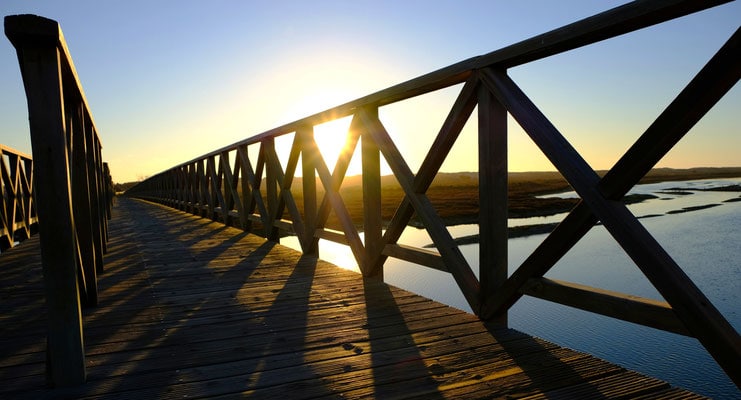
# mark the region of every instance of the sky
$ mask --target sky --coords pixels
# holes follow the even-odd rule
[[[115,183],[138,180],[245,138],[472,57],[489,52],[622,4],[612,0],[436,1],[343,1],[141,0],[111,1],[1,0],[0,15],[35,14],[59,21],[102,140],[104,159],[109,162]],[[741,3],[734,2],[663,24],[512,69],[507,72],[595,169],[609,169],[737,28],[741,19]],[[666,167],[741,166],[741,136],[738,112],[741,108],[741,89],[738,84],[658,165]],[[380,117],[413,170],[420,164],[461,86],[457,86],[380,109]],[[15,51],[6,38],[0,39],[0,143],[31,154],[27,107]],[[512,119],[509,124],[509,166],[512,171],[554,170]],[[442,171],[476,171],[475,113],[443,166]],[[330,150],[342,142],[341,131],[349,119],[317,128],[317,139],[331,166]],[[283,156],[289,139],[277,141]]]

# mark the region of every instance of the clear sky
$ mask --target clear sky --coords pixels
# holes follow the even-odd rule
[[[126,182],[149,176],[197,156],[283,124],[452,64],[517,42],[624,3],[610,0],[356,1],[129,0],[125,1],[1,0],[0,15],[31,13],[59,20],[102,138],[104,158],[110,163],[115,182]],[[738,27],[741,20],[741,3],[734,2],[671,22],[510,70],[510,74],[595,169],[608,169]],[[741,89],[738,84],[704,120],[658,165],[679,168],[698,166],[741,166]],[[457,92],[453,89],[380,110],[382,119],[413,169],[419,164]],[[7,39],[0,40],[0,143],[30,153],[26,103],[15,52]],[[512,122],[510,140],[510,169],[517,171],[554,169]],[[474,117],[442,169],[448,171],[476,171]],[[341,141],[328,130],[319,144],[328,147]]]

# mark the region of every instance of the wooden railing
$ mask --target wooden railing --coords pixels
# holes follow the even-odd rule
[[[316,255],[319,238],[349,245],[363,275],[381,277],[385,260],[390,256],[451,273],[471,308],[482,318],[506,322],[506,311],[524,294],[684,335],[696,337],[738,386],[741,382],[741,339],[736,331],[620,200],[737,82],[741,73],[740,32],[735,33],[602,179],[507,74],[507,69],[712,7],[725,1],[650,1],[633,2],[482,56],[475,57],[227,146],[153,176],[126,192],[132,196],[149,199],[262,234],[277,241],[282,230],[296,235],[304,252]],[[507,270],[508,167],[507,160],[507,117],[509,112],[581,197],[580,202],[536,250],[509,277]],[[478,107],[479,207],[480,251],[478,279],[425,194],[474,108]],[[544,274],[598,222],[602,223],[666,300],[657,301],[544,278]],[[380,107],[462,83],[462,88],[419,170],[413,173],[377,114]],[[362,142],[363,240],[339,191],[357,142]],[[331,171],[319,151],[314,136],[315,125],[352,115],[344,152]],[[380,155],[385,159],[405,194],[385,230],[381,223]],[[396,242],[415,212],[437,247],[436,252],[401,245]],[[294,135],[286,167],[279,162],[275,141],[281,135]],[[300,158],[303,177],[301,208],[291,188]],[[343,229],[339,233],[325,228],[330,210],[334,211]],[[316,176],[325,194],[317,198]],[[258,146],[256,158],[249,155]]]
[[[93,306],[97,304],[97,271],[102,271],[112,190],[110,175],[101,158],[101,142],[59,25],[55,21],[31,15],[5,16],[5,32],[17,51],[28,104],[33,163],[33,203],[38,213],[41,254],[48,311],[47,370],[50,382],[55,385],[77,384],[85,381],[85,359],[80,305]],[[25,170],[28,177],[28,164]]]
[[[33,175],[32,160],[30,156],[5,146],[0,145],[0,151],[1,155],[0,168],[1,173],[0,180],[2,187],[2,203],[0,210],[2,222],[0,229],[0,251],[4,251],[14,246],[18,242],[22,242],[38,231],[38,219],[33,198]]]

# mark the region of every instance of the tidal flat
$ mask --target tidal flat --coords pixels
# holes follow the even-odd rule
[[[579,202],[578,196],[567,194],[573,189],[558,171],[547,171],[545,172],[510,172],[508,178],[508,208],[509,218],[520,219],[558,215],[569,211]],[[425,194],[430,200],[438,215],[448,226],[478,223],[479,213],[479,196],[478,175],[474,172],[457,172],[455,173],[439,173]],[[741,177],[741,167],[724,167],[722,168],[702,168],[680,169],[660,168],[651,170],[638,184],[732,178]],[[363,205],[362,176],[350,176],[345,178],[339,192],[354,224],[361,230],[363,222]],[[382,176],[381,181],[381,211],[384,224],[389,222],[406,194],[393,176]],[[630,193],[622,198],[626,204],[633,204],[678,192],[684,195],[690,195],[693,191],[704,190],[741,192],[738,184],[731,184],[723,188],[666,188],[663,192],[651,193]],[[298,205],[303,204],[300,177],[293,182],[292,189],[299,189],[293,194]],[[331,213],[325,227],[341,230],[341,225],[335,215]],[[524,227],[509,231],[514,237],[531,234]],[[422,223],[415,214],[408,224],[423,229]],[[546,228],[533,226],[531,230],[535,232]],[[319,199],[324,195],[317,185]],[[607,171],[597,171],[598,175],[603,176]]]

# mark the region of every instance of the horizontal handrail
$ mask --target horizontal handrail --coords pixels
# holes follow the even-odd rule
[[[0,166],[0,181],[2,188],[2,204],[0,208],[0,250],[5,250],[31,237],[38,229],[38,219],[35,205],[33,201],[33,165],[31,156],[6,146],[0,145],[0,153],[1,157]]]
[[[627,208],[619,200],[737,83],[741,71],[739,58],[741,33],[735,33],[603,179],[598,175],[507,74],[509,68],[696,12],[725,1],[660,1],[636,1],[496,51],[464,61],[221,148],[153,176],[127,191],[129,195],[149,199],[261,234],[276,242],[284,233],[296,234],[304,253],[317,254],[319,237],[348,245],[363,275],[382,277],[385,260],[391,256],[450,273],[472,309],[482,318],[506,322],[506,312],[524,294],[697,338],[737,385],[741,382],[741,339],[736,331]],[[508,182],[507,153],[507,114],[512,116],[580,196],[580,203],[513,274],[508,276],[507,254]],[[479,242],[479,277],[469,265],[426,194],[434,178],[474,109],[478,109]],[[666,301],[644,299],[575,284],[545,280],[542,276],[600,220]],[[462,87],[418,172],[412,171],[379,118],[379,107],[462,83]],[[314,126],[344,117],[352,117],[344,148],[332,170],[321,155],[314,137]],[[363,239],[339,189],[357,146],[362,157]],[[387,162],[405,195],[386,227],[381,225],[380,157]],[[437,252],[400,245],[396,242],[415,213],[435,244]],[[288,161],[282,165],[275,147],[276,137],[293,134]],[[327,230],[329,212],[334,212],[340,231]],[[301,191],[293,188],[300,159],[302,172]],[[251,157],[248,150],[257,147],[257,157]]]
[[[87,101],[59,24],[55,21],[32,15],[5,16],[5,32],[17,52],[28,105],[30,133],[33,156],[33,203],[38,213],[41,254],[48,310],[47,371],[51,383],[55,385],[69,385],[82,383],[86,379],[84,346],[80,305],[95,306],[98,300],[97,272],[102,270],[112,189],[109,171],[102,161],[102,144]]]

